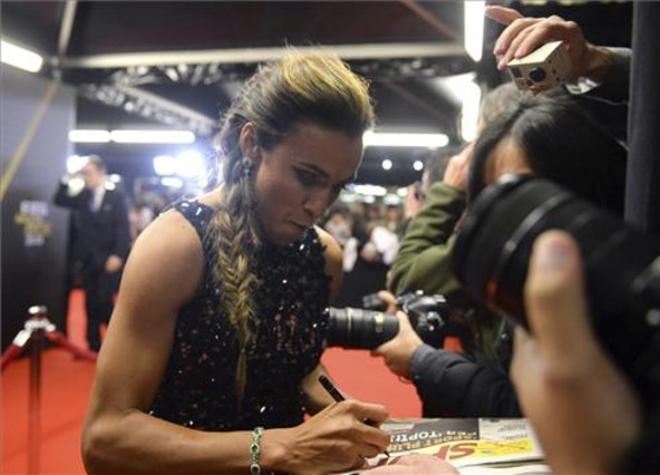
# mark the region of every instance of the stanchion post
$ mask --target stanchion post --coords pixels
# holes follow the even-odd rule
[[[47,317],[47,308],[44,306],[31,306],[28,311],[29,317],[28,324],[31,331],[30,347],[29,408],[28,445],[28,475],[38,475],[40,469],[41,397],[41,374],[42,350],[45,331],[49,323]]]

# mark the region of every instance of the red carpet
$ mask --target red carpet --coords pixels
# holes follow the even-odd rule
[[[74,360],[67,351],[55,348],[45,351],[42,369],[41,474],[85,474],[79,453],[80,430],[93,378],[94,364],[86,361]],[[384,404],[389,408],[391,417],[418,417],[422,412],[413,385],[402,383],[386,369],[380,358],[372,358],[367,351],[349,351],[338,349],[331,349],[324,354],[323,362],[341,390],[355,398]],[[23,358],[11,364],[2,374],[2,454],[0,474],[27,474],[26,448],[27,444],[28,372],[28,360]],[[85,330],[83,297],[81,291],[73,291],[70,305],[68,328],[69,340],[83,347]]]

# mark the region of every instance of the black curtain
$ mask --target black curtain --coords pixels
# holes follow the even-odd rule
[[[628,126],[628,134],[630,150],[627,174],[625,215],[628,222],[650,233],[660,234],[660,59],[658,55],[657,32],[660,25],[660,3],[652,2],[636,2],[633,27],[633,52],[631,72],[630,106]]]

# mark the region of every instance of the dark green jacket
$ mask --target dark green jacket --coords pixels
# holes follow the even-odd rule
[[[397,295],[413,291],[422,290],[427,294],[447,294],[458,289],[459,285],[450,269],[450,255],[454,240],[452,236],[453,230],[465,207],[465,197],[462,193],[441,182],[432,185],[427,196],[425,206],[411,222],[401,243],[397,257],[391,268],[388,286],[391,292]]]
[[[424,417],[520,417],[520,411],[512,385],[507,376],[508,358],[503,361],[491,361],[478,355],[461,355],[423,345],[413,354],[411,362],[411,375],[424,407]],[[465,207],[465,199],[462,193],[439,181],[430,188],[424,207],[411,222],[402,241],[398,255],[391,269],[389,288],[395,295],[420,290],[427,294],[448,294],[456,292],[460,287],[451,270],[451,252],[454,242],[453,231]]]

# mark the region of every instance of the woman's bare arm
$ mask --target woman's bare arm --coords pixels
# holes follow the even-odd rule
[[[340,290],[343,275],[342,262],[342,251],[339,245],[329,233],[317,227],[316,230],[319,236],[321,242],[325,248],[324,252],[325,260],[325,273],[331,278],[330,283],[330,303],[334,302]],[[314,414],[333,403],[334,401],[327,391],[322,387],[318,381],[318,377],[322,374],[327,375],[327,371],[321,363],[303,380],[303,388],[307,396],[307,410],[310,414]]]
[[[172,344],[177,315],[181,306],[191,299],[201,283],[204,263],[200,241],[194,230],[180,214],[171,211],[162,216],[139,237],[127,263],[112,320],[98,361],[96,378],[83,433],[83,455],[87,471],[92,474],[143,473],[173,474],[188,473],[228,473],[247,470],[250,461],[249,450],[252,435],[248,432],[210,433],[188,429],[146,414],[164,374]],[[263,464],[277,464],[276,457],[268,460],[273,451],[262,450]]]

